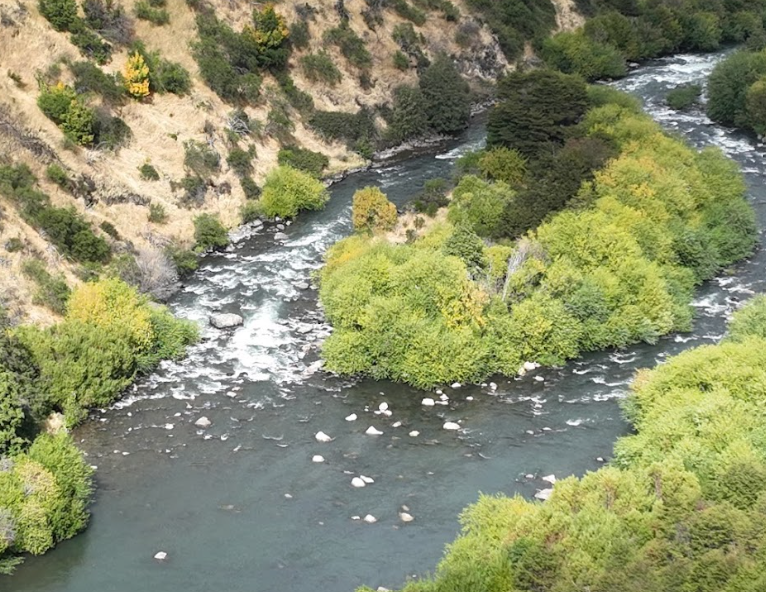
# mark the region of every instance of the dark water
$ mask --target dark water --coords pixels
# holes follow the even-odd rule
[[[608,458],[614,440],[627,431],[617,407],[636,368],[652,366],[687,347],[716,341],[723,334],[726,316],[754,291],[763,291],[764,254],[738,266],[726,276],[703,287],[695,303],[699,313],[693,333],[661,340],[658,344],[590,355],[561,369],[538,370],[519,380],[497,379],[497,391],[487,387],[444,388],[448,404],[424,408],[421,398],[440,396],[389,383],[351,382],[315,372],[316,344],[329,329],[321,323],[314,291],[295,288],[316,270],[328,245],[350,232],[350,197],[359,186],[378,185],[399,204],[417,192],[427,178],[448,174],[457,155],[482,143],[483,128],[478,124],[439,156],[422,156],[354,176],[335,186],[327,210],[306,214],[285,230],[289,238],[283,245],[273,242],[273,228],[243,239],[225,253],[207,258],[203,267],[171,305],[177,314],[204,322],[212,310],[242,312],[246,324],[231,335],[206,327],[203,340],[181,364],[166,364],[158,373],[136,385],[124,403],[99,413],[77,433],[97,470],[98,487],[91,525],[86,532],[44,556],[28,560],[13,578],[0,579],[0,589],[28,592],[193,592],[350,591],[359,584],[394,587],[410,576],[431,571],[458,530],[457,514],[481,492],[531,495],[544,486],[542,475],[579,475],[599,467],[598,457]],[[617,85],[644,98],[651,113],[664,125],[687,137],[695,146],[719,145],[745,168],[762,227],[766,213],[762,153],[744,137],[711,124],[702,114],[679,115],[663,108],[661,98],[666,90],[680,82],[703,81],[721,55],[677,57],[644,67]],[[375,481],[362,489],[351,487],[351,479],[364,474]],[[405,504],[416,520],[404,525],[397,514]],[[192,423],[204,414],[214,425],[200,431]],[[444,421],[459,421],[463,428],[456,433],[442,429]],[[321,429],[335,440],[319,444],[313,436]],[[391,417],[374,413],[382,401],[390,405]],[[169,554],[168,562],[157,563],[152,556],[161,549]],[[355,518],[369,514],[378,519],[373,525]],[[374,425],[383,435],[364,435]],[[326,462],[311,462],[318,453]],[[357,421],[343,420],[355,412]]]

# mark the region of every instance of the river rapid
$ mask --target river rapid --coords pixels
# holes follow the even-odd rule
[[[180,363],[166,363],[154,374],[138,382],[117,406],[97,412],[75,435],[97,471],[98,489],[88,530],[42,557],[28,559],[13,577],[1,579],[0,589],[18,592],[192,592],[212,590],[226,592],[349,592],[360,584],[393,587],[435,568],[445,545],[459,532],[458,513],[481,492],[530,496],[547,485],[540,477],[578,475],[598,468],[610,455],[614,441],[630,429],[621,419],[619,404],[637,367],[651,367],[686,348],[720,340],[729,314],[754,292],[764,291],[764,251],[701,288],[694,303],[698,314],[693,333],[669,336],[656,344],[588,355],[559,369],[539,369],[520,379],[496,378],[497,390],[479,386],[441,389],[449,400],[432,407],[421,406],[421,398],[440,396],[389,382],[353,381],[316,372],[317,344],[326,333],[314,289],[302,289],[332,243],[350,233],[350,197],[360,186],[377,185],[399,206],[411,198],[428,178],[449,175],[458,155],[483,144],[484,129],[480,121],[438,155],[420,155],[354,175],[331,188],[332,198],[325,211],[303,214],[285,230],[287,240],[275,242],[273,225],[247,233],[225,252],[209,256],[170,306],[177,315],[201,321],[204,339]],[[766,188],[762,150],[744,135],[714,125],[700,112],[680,114],[663,106],[664,92],[682,82],[703,82],[724,53],[701,56],[674,56],[642,67],[614,85],[639,96],[655,119],[696,146],[718,145],[744,169],[761,228],[766,224]],[[243,314],[246,323],[231,334],[207,326],[209,314],[218,310]],[[352,478],[363,475],[374,480],[363,488],[352,487]],[[405,525],[398,514],[405,505],[415,520]],[[193,423],[205,415],[213,426],[200,430]],[[460,422],[460,432],[443,430],[444,421]],[[320,444],[314,437],[321,430],[334,439]],[[152,559],[158,550],[169,553],[164,563]],[[383,433],[377,437],[364,434],[371,425]],[[385,402],[392,415],[374,412]],[[359,519],[369,514],[378,520],[372,524]],[[323,455],[325,463],[312,462],[313,455]]]

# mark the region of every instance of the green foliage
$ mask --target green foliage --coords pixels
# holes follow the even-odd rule
[[[467,82],[461,77],[450,58],[444,55],[439,55],[432,64],[420,74],[419,85],[423,98],[425,110],[428,116],[429,127],[437,133],[453,133],[462,129],[466,126],[470,117],[470,92]]]
[[[209,145],[204,143],[192,140],[189,140],[184,143],[184,167],[192,173],[201,177],[205,177],[216,173],[220,168],[220,156],[216,150]]]
[[[329,158],[320,152],[316,152],[298,147],[282,148],[278,154],[278,163],[281,165],[287,165],[310,174],[318,179],[329,164]]]
[[[167,25],[170,21],[170,15],[166,8],[162,6],[155,6],[148,0],[139,0],[135,6],[135,13],[137,18],[139,19],[148,21],[157,26]]]
[[[247,224],[259,219],[262,213],[260,207],[258,203],[254,201],[247,201],[242,207],[240,211],[241,220],[243,224]]]
[[[339,26],[325,31],[323,38],[325,42],[337,46],[340,50],[342,54],[351,65],[361,70],[366,70],[372,66],[372,57],[366,47],[364,42],[350,27],[346,21]]]
[[[29,223],[45,232],[48,239],[66,255],[74,260],[85,263],[104,263],[110,258],[110,249],[104,239],[95,235],[90,226],[73,208],[57,208],[51,206],[48,196],[34,189],[35,179],[29,168],[24,165],[14,166],[0,166],[0,192],[18,205],[22,215]]]
[[[487,142],[489,147],[502,146],[515,149],[525,156],[534,156],[550,143],[562,144],[564,140],[566,127],[578,123],[586,111],[588,104],[586,85],[577,77],[546,70],[537,70],[526,73],[514,72],[500,80],[498,90],[499,104],[492,109],[487,126],[488,132]]]
[[[221,223],[217,216],[209,214],[202,214],[194,218],[194,228],[195,250],[201,252],[226,247],[229,243],[228,234],[225,228]]]
[[[351,148],[359,152],[364,156],[371,156],[370,144],[375,141],[377,134],[373,114],[370,110],[363,108],[356,113],[349,113],[330,111],[315,111],[309,121],[310,126],[326,140],[330,141],[337,140],[343,140]]]
[[[168,247],[168,253],[173,261],[174,264],[180,277],[186,277],[197,269],[199,265],[197,254],[193,251],[175,246]]]
[[[148,181],[157,181],[161,178],[157,170],[154,166],[147,162],[139,166],[139,170],[141,178]]]
[[[38,0],[38,7],[42,16],[48,20],[57,31],[69,31],[72,26],[77,20],[77,4],[75,0]]]
[[[251,177],[245,176],[240,179],[240,181],[243,191],[247,200],[255,200],[259,198],[261,194],[261,189]]]
[[[38,106],[44,114],[60,127],[67,138],[79,145],[90,146],[101,140],[104,134],[103,123],[99,120],[95,111],[84,103],[81,96],[72,88],[59,83],[55,86],[46,86],[42,88],[37,100]]]
[[[675,110],[687,110],[699,102],[702,92],[702,86],[694,84],[681,85],[673,89],[667,94],[666,99],[668,106]]]
[[[37,105],[46,116],[58,125],[62,124],[73,102],[77,101],[78,96],[74,89],[60,83],[55,86],[49,86],[42,88],[37,100]]]
[[[97,66],[88,61],[72,62],[69,67],[74,77],[74,89],[79,94],[90,92],[100,95],[107,103],[114,104],[119,104],[125,99],[125,87],[124,82],[119,74],[106,74]]]
[[[549,66],[568,74],[578,74],[586,80],[591,81],[603,78],[614,78],[624,76],[627,71],[624,58],[618,50],[608,45],[597,42],[581,31],[575,32],[563,32],[547,39],[543,42],[542,57]]]
[[[46,168],[46,178],[57,185],[61,188],[67,191],[71,190],[73,183],[63,168],[57,164],[53,163]]]
[[[309,46],[311,38],[308,22],[304,20],[300,20],[290,24],[290,32],[289,36],[292,46],[297,49],[304,49]]]
[[[395,68],[401,71],[405,71],[409,70],[410,66],[410,62],[408,57],[401,50],[397,50],[393,56],[393,64]]]
[[[502,181],[512,186],[518,185],[522,183],[527,173],[527,159],[517,150],[500,147],[484,152],[478,162],[478,167],[484,176],[490,179],[498,181]]]
[[[105,41],[96,33],[87,27],[83,22],[77,20],[71,29],[70,41],[80,50],[81,55],[89,59],[93,60],[100,65],[104,65],[110,62],[112,57],[112,45]]]
[[[448,204],[447,193],[448,185],[445,179],[438,178],[429,180],[424,183],[423,190],[414,198],[413,205],[416,211],[426,213],[431,216],[435,215],[438,209]]]
[[[159,224],[163,224],[168,221],[168,216],[166,211],[163,205],[155,202],[149,204],[149,210],[148,221],[152,223]]]
[[[259,203],[263,214],[268,217],[294,218],[301,209],[317,210],[323,208],[329,198],[329,194],[322,183],[309,174],[285,165],[281,165],[267,175]]]
[[[371,233],[380,230],[386,231],[394,228],[397,222],[397,213],[396,206],[388,200],[385,194],[379,189],[375,187],[366,187],[355,191],[352,202],[352,224],[356,231]]]
[[[758,52],[738,51],[717,65],[708,80],[708,94],[707,113],[710,118],[725,125],[742,127],[748,129],[763,128],[763,113],[761,109],[764,84],[759,82],[766,74],[766,53]]]
[[[717,270],[752,251],[756,233],[742,180],[735,167],[718,151],[695,152],[666,135],[646,116],[611,102],[585,113],[586,92],[565,75],[539,72],[521,75],[520,81],[500,89],[504,100],[524,100],[539,93],[527,76],[549,89],[564,89],[564,96],[574,96],[558,127],[577,124],[578,136],[545,123],[546,134],[567,142],[525,162],[518,152],[480,153],[473,165],[479,173],[481,161],[498,176],[509,175],[517,186],[472,175],[463,176],[453,191],[446,224],[436,225],[422,238],[413,237],[403,246],[360,235],[341,241],[330,250],[321,277],[320,297],[334,330],[323,349],[328,368],[341,373],[362,373],[428,388],[439,383],[480,379],[495,373],[515,374],[525,359],[556,365],[585,351],[643,341],[652,343],[669,331],[690,329],[690,301],[694,284],[711,277]],[[519,238],[513,245],[485,247],[481,238]],[[571,202],[578,207],[554,214]],[[562,98],[548,97],[551,104]]]
[[[408,3],[407,0],[392,0],[391,4],[395,12],[401,17],[413,22],[415,25],[420,26],[424,25],[426,21],[426,16],[424,12],[413,6]]]
[[[760,295],[750,300],[745,306],[734,314],[729,324],[727,340],[738,342],[742,342],[755,337],[766,340],[766,296]]]
[[[393,106],[391,118],[387,132],[388,137],[394,142],[399,143],[424,135],[429,130],[429,119],[424,96],[420,88],[403,85],[394,89],[393,96]]]
[[[189,73],[181,64],[163,59],[158,51],[149,52],[141,41],[136,41],[131,44],[130,49],[131,54],[137,53],[143,58],[146,65],[149,69],[149,87],[151,92],[160,94],[169,93],[180,95],[189,94],[191,87],[191,78]]]
[[[247,176],[253,172],[252,160],[256,157],[255,148],[252,144],[248,150],[244,150],[238,147],[235,147],[231,149],[227,158],[227,163],[236,174],[241,177]]]
[[[24,274],[35,282],[37,287],[34,297],[35,304],[45,306],[57,314],[62,315],[66,312],[66,305],[71,292],[62,273],[55,276],[51,275],[41,261],[35,259],[31,259],[24,262],[22,269]]]
[[[316,53],[308,54],[300,58],[299,62],[304,74],[309,81],[316,82],[320,82],[330,86],[336,86],[342,79],[342,75],[340,71],[334,63],[330,55],[324,51]]]

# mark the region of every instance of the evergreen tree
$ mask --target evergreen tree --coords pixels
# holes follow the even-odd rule
[[[470,90],[467,82],[462,78],[452,62],[446,55],[439,55],[431,65],[422,72],[419,84],[424,100],[425,109],[428,115],[429,125],[436,133],[452,133],[462,130],[467,124],[470,117]]]

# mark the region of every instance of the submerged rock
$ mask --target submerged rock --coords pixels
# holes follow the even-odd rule
[[[221,313],[217,314],[211,315],[210,319],[210,324],[216,328],[221,329],[227,329],[236,327],[242,325],[244,321],[242,316],[231,313]]]

